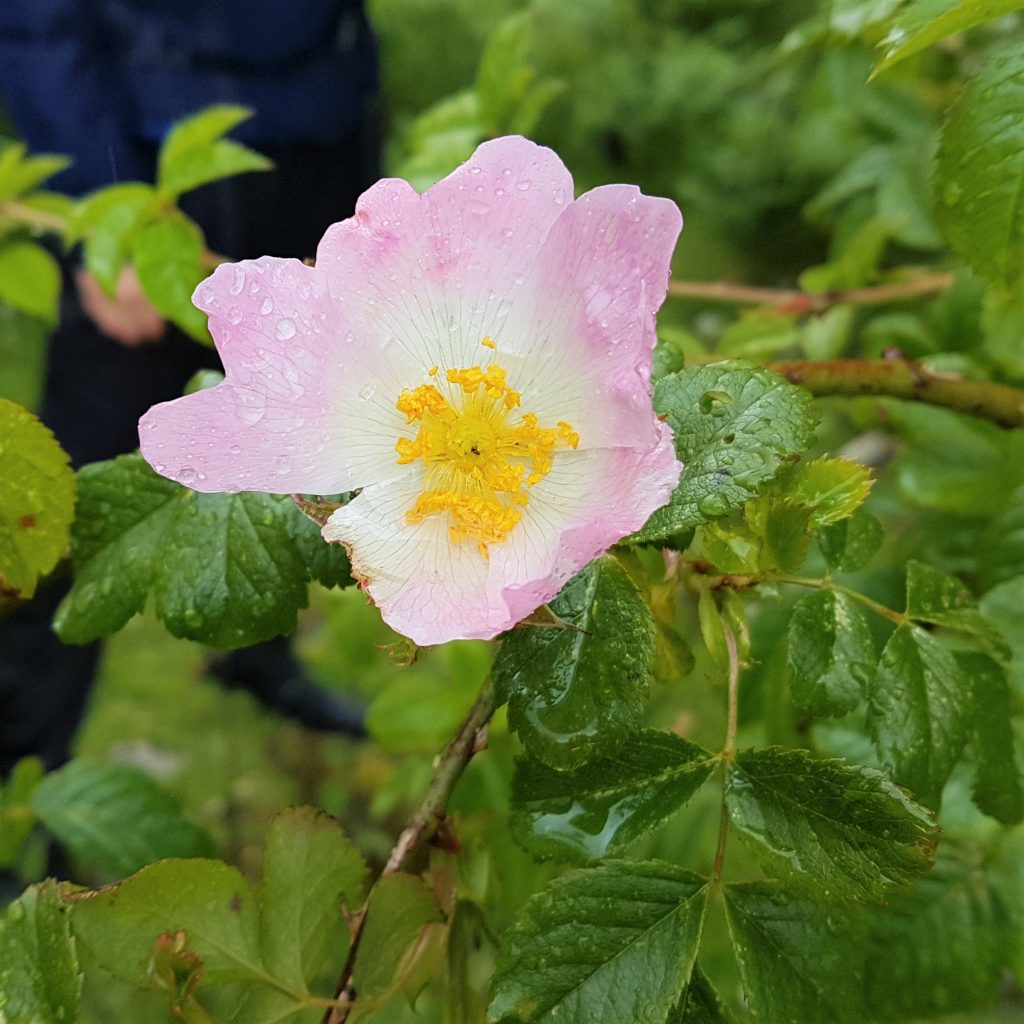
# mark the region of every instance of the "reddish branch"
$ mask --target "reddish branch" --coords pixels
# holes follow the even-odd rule
[[[437,760],[434,774],[426,793],[413,817],[401,833],[382,873],[382,877],[399,872],[413,852],[433,839],[445,823],[447,803],[466,766],[480,747],[480,735],[496,709],[496,696],[493,683],[488,679],[459,730]],[[336,1005],[327,1009],[322,1024],[344,1024],[353,1008],[357,994],[353,987],[354,968],[368,913],[368,900],[352,923],[350,949],[336,989]]]
[[[839,304],[876,305],[908,300],[943,293],[953,284],[954,275],[948,272],[919,273],[904,280],[881,285],[814,293],[797,290],[754,287],[725,282],[708,282],[674,281],[669,283],[668,291],[671,296],[736,304],[748,304],[770,306],[776,312],[784,314],[819,313]]]
[[[931,369],[919,363],[901,357],[881,360],[862,360],[792,361],[769,364],[769,368],[820,397],[845,396],[882,396],[927,403],[986,419],[1005,428],[1024,427],[1024,391],[989,381],[973,380]]]

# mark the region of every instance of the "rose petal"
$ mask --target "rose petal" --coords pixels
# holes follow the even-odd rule
[[[140,421],[141,452],[159,473],[199,491],[242,491],[335,493],[397,474],[395,439],[405,428],[405,419],[394,407],[394,396],[379,394],[373,382],[380,378],[380,349],[353,334],[344,319],[342,308],[329,297],[323,273],[296,260],[267,257],[221,267],[196,290],[195,303],[209,314],[210,328],[226,370],[226,380],[213,388],[151,408]]]

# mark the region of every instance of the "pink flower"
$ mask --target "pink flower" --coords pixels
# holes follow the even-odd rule
[[[571,176],[555,154],[520,137],[485,142],[467,163],[420,196],[404,180],[383,179],[361,197],[354,217],[328,228],[313,267],[273,256],[221,267],[195,291],[227,371],[223,384],[150,409],[140,423],[141,451],[156,471],[195,490],[333,494],[361,488],[360,494],[332,515],[322,535],[349,548],[354,573],[392,627],[421,644],[496,636],[552,598],[577,570],[644,522],[667,501],[680,476],[671,431],[652,411],[650,379],[655,313],[665,297],[670,258],[682,221],[676,205],[623,184],[599,187],[574,200]]]

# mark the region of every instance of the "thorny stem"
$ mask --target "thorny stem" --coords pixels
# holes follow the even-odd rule
[[[671,281],[668,288],[669,295],[684,298],[701,299],[726,303],[770,306],[780,314],[792,313],[799,314],[820,313],[839,304],[876,305],[917,298],[942,293],[953,284],[954,274],[938,272],[934,273],[918,273],[904,280],[881,285],[817,293],[813,293],[792,289],[781,289],[745,286],[726,281],[714,282]]]
[[[926,403],[988,420],[1004,428],[1024,427],[1024,391],[993,382],[966,379],[954,374],[941,372],[901,357],[877,360],[842,359],[819,361],[793,361],[768,364],[768,368],[819,397],[881,396]]]
[[[437,759],[433,776],[424,797],[409,823],[400,834],[380,877],[398,873],[412,853],[432,839],[445,821],[448,800],[464,770],[479,748],[481,734],[497,707],[496,690],[489,677],[458,731]],[[323,1017],[323,1024],[345,1024],[357,997],[352,984],[355,962],[367,919],[368,900],[359,912],[351,926],[351,941],[348,954],[336,990],[335,999]]]
[[[738,721],[738,701],[740,662],[735,634],[729,624],[723,620],[722,624],[728,659],[728,676],[727,719],[725,743],[720,755],[727,772],[728,764],[735,758]],[[719,832],[712,873],[712,885],[720,880],[724,863],[729,827],[729,816],[724,785],[720,815]]]
[[[826,578],[819,578],[784,575],[779,578],[779,582],[800,586],[830,590],[841,593],[882,617],[898,625],[903,625],[910,621],[909,617],[874,600],[860,592]]]

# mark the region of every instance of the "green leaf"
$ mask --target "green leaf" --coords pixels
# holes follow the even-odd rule
[[[75,479],[68,463],[68,457],[47,428],[28,411],[11,402],[0,398],[0,596],[32,597],[39,577],[52,570],[66,549],[75,505]]]
[[[1024,576],[1015,576],[995,586],[980,599],[979,606],[983,615],[1009,642],[1012,654],[1008,667],[1009,680],[1016,696],[1024,699]]]
[[[585,862],[618,850],[658,826],[682,807],[705,782],[719,760],[706,750],[672,733],[647,730],[627,739],[615,752],[593,759],[577,771],[558,771],[531,759],[518,760],[512,783],[511,829],[516,837],[533,855]]]
[[[866,944],[865,989],[871,1021],[904,1021],[975,1008],[990,1007],[1000,987],[1018,932],[1008,919],[1002,900],[994,893],[983,871],[960,856],[947,853],[928,877],[918,881],[913,892],[897,897],[890,905],[872,914]]]
[[[405,965],[403,959],[426,926],[442,920],[441,912],[433,895],[424,881],[412,875],[397,873],[381,877],[371,891],[365,925],[353,974],[354,986],[361,998],[371,998],[388,990]]]
[[[844,594],[829,590],[820,590],[799,600],[794,607],[788,630],[788,662],[791,697],[796,708],[819,717],[839,716],[853,710],[861,701],[873,671],[877,655],[869,626],[863,614],[854,602]]]
[[[753,882],[727,885],[724,890],[727,917],[744,988],[755,1020],[768,1024],[863,1024],[864,1016],[860,974],[855,955],[851,955],[851,922],[848,913],[804,900],[777,884]]]
[[[941,135],[936,168],[935,185],[937,222],[949,244],[978,274],[993,283],[1010,284],[1020,279],[1024,268],[1024,212],[1019,196],[1024,188],[1024,122],[1019,115],[1024,106],[1024,50],[1014,42],[982,63],[978,75],[970,80],[948,114]]]
[[[973,597],[958,579],[924,563],[909,561],[907,565],[907,615],[917,621],[939,626],[976,638],[995,654],[1005,658],[1010,657],[1010,650],[1002,636],[981,614]]]
[[[206,831],[186,819],[178,801],[148,776],[132,765],[73,762],[46,776],[32,794],[32,809],[55,836],[77,856],[99,871],[120,878],[162,858],[209,856],[214,850],[213,840]]]
[[[68,156],[49,154],[37,154],[27,157],[25,144],[18,142],[11,142],[0,148],[0,199],[19,199],[37,188],[43,182],[69,166],[72,161]]]
[[[865,566],[878,550],[883,540],[883,531],[880,523],[875,517],[861,508],[856,510],[851,517],[827,526],[816,533],[816,540],[831,572],[852,572]]]
[[[805,751],[771,748],[739,752],[727,773],[726,799],[732,825],[747,838],[767,869],[838,899],[878,899],[929,867],[937,838],[933,819],[927,811],[915,804],[881,772],[836,759],[818,760]]]
[[[893,633],[884,649],[869,692],[868,724],[881,759],[899,783],[911,790],[918,801],[936,810],[939,806],[943,787],[967,742],[973,714],[974,692],[973,681],[963,669],[953,649],[921,628],[913,625],[902,625]]]
[[[668,1019],[667,1024],[730,1024],[731,1018],[723,1006],[717,994],[701,970],[699,964],[694,964],[690,980],[683,998]]]
[[[343,905],[355,910],[361,903],[368,870],[360,855],[344,835],[335,819],[311,807],[289,808],[276,816],[267,833],[260,898],[260,942],[263,960],[269,971],[296,991],[304,991],[323,968],[329,956],[340,966],[348,950],[349,934],[342,913]]]
[[[641,531],[631,537],[635,541],[661,540],[679,531],[723,517],[755,495],[778,472],[784,459],[807,448],[813,442],[816,416],[809,393],[769,371],[731,363],[717,363],[684,370],[661,378],[654,388],[654,406],[674,429],[677,454],[686,467],[669,504],[655,513]]]
[[[351,574],[351,566],[344,545],[325,542],[319,525],[303,513],[288,517],[289,533],[311,579],[328,588],[342,588],[355,584]]]
[[[202,234],[194,224],[183,217],[173,217],[145,226],[135,233],[131,245],[132,260],[144,292],[157,310],[196,340],[209,344],[206,316],[192,304],[192,295],[197,285],[207,275],[203,264],[204,246]]]
[[[107,188],[91,194],[83,199],[76,209],[69,225],[68,244],[84,239],[83,257],[85,266],[108,293],[113,295],[122,269],[129,257],[131,243],[134,233],[153,216],[157,208],[157,196],[151,186],[139,183],[127,183]]]
[[[780,492],[787,501],[811,511],[811,527],[818,528],[849,518],[865,500],[873,484],[871,472],[868,468],[850,460],[829,458],[820,458],[808,463],[801,463],[785,476],[785,485],[780,487]]]
[[[602,747],[613,745],[639,726],[654,644],[653,618],[632,580],[615,558],[606,555],[592,562],[568,583],[550,607],[570,628],[526,627],[507,633],[493,665],[493,677],[502,699],[509,701],[509,722],[531,755],[557,768],[577,767]]]
[[[512,1016],[525,1023],[598,1024],[611,1020],[642,1024],[663,1024],[690,978],[700,939],[707,892],[704,879],[666,862],[609,861],[595,868],[574,871],[558,879],[528,901],[505,936],[496,971],[489,1020],[500,1021]]]
[[[30,241],[16,241],[0,247],[0,301],[53,325],[57,319],[57,307],[61,286],[61,274],[59,266],[47,250]]]
[[[210,107],[177,123],[168,135],[159,153],[157,178],[159,195],[172,199],[203,184],[245,172],[269,170],[273,165],[270,160],[243,145],[221,137],[237,125],[252,116],[252,111],[242,106],[223,104]]]
[[[244,646],[294,629],[298,609],[305,606],[312,567],[305,560],[306,545],[296,543],[294,518],[302,516],[288,498],[255,493],[199,494],[157,475],[138,454],[84,467],[78,474],[80,498],[72,539],[72,554],[76,568],[75,585],[58,609],[55,625],[64,642],[83,643],[116,631],[145,606],[149,593],[154,594],[156,614],[172,634],[223,648]]]
[[[1004,668],[991,658],[979,653],[962,653],[959,657],[961,664],[972,676],[975,694],[972,739],[976,760],[974,801],[981,810],[1007,825],[1018,824],[1024,817],[1024,793],[1013,728],[1011,695]]]
[[[66,894],[65,899],[71,906],[71,923],[75,935],[99,965],[114,976],[136,984],[146,984],[154,943],[165,933],[185,932],[187,947],[202,958],[204,972],[199,986],[216,985],[239,981],[267,981],[269,977],[261,961],[256,897],[239,870],[217,861],[196,859],[170,859],[151,865],[120,884],[89,892]]]
[[[485,1021],[489,995],[489,983],[494,961],[495,944],[484,913],[477,904],[467,900],[459,900],[451,916],[447,942],[444,999],[444,1024],[481,1024]]]
[[[884,52],[872,71],[872,77],[913,55],[952,35],[960,33],[985,22],[1020,9],[1024,6],[1021,0],[912,0],[896,13],[885,36],[878,45]]]
[[[30,803],[32,792],[42,778],[44,771],[42,762],[38,757],[28,756],[16,762],[5,781],[0,783],[0,869],[15,867],[17,863],[22,846],[35,826],[36,819]]]
[[[0,1018],[7,1024],[72,1024],[77,1020],[82,984],[74,942],[54,882],[48,881],[29,889],[7,908],[4,916],[0,918]]]

